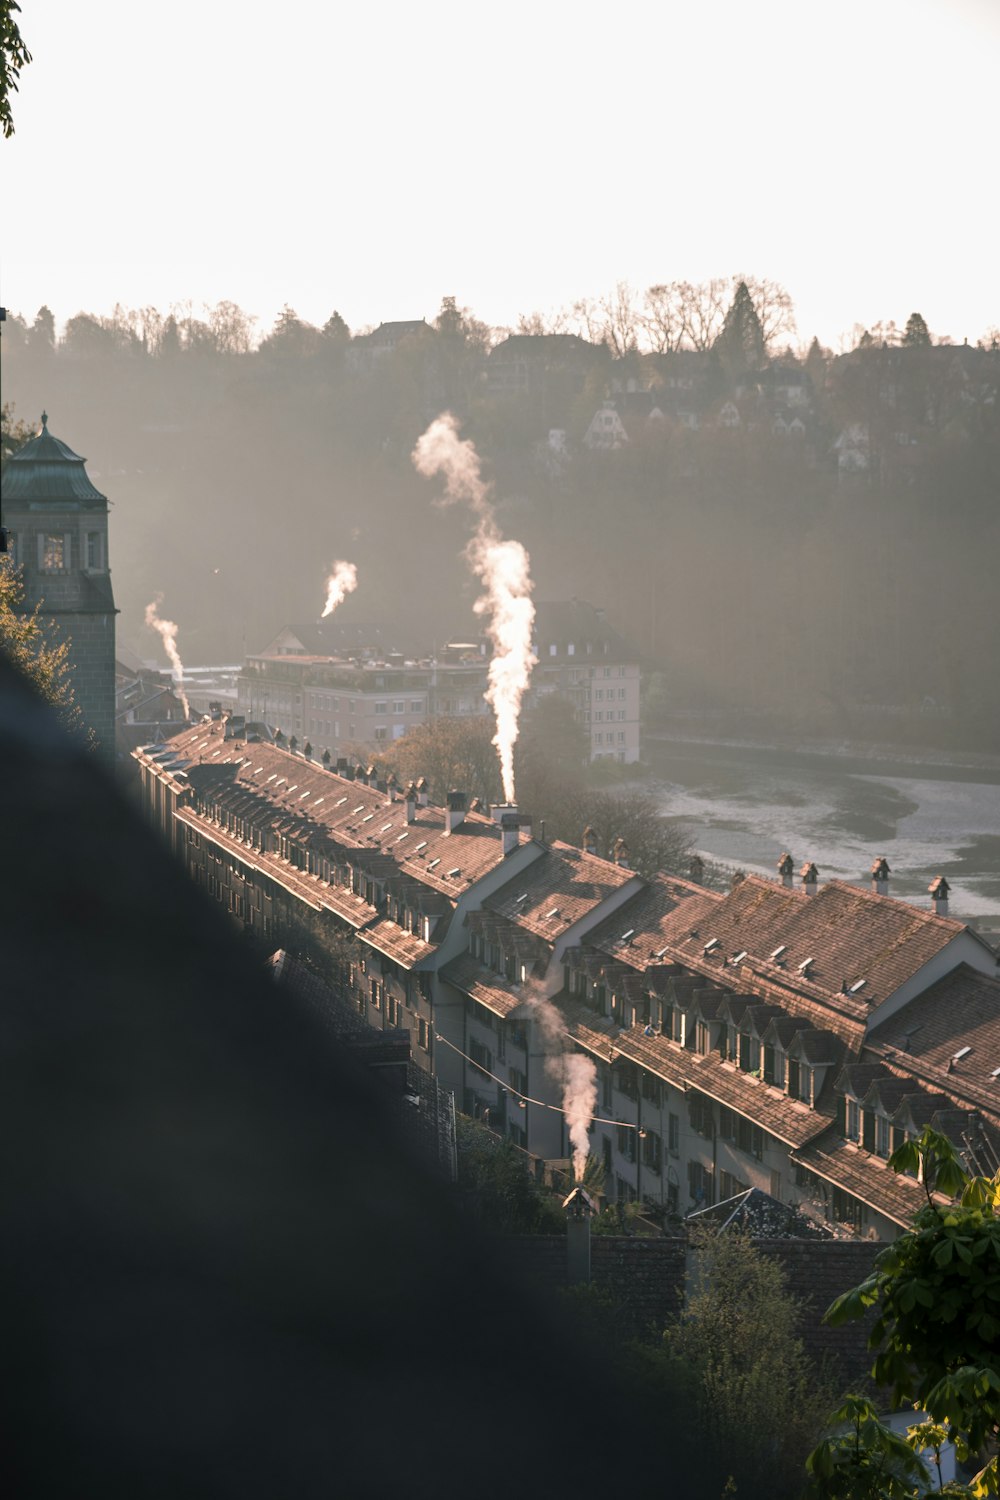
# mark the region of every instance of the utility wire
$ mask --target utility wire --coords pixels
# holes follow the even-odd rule
[[[560,1106],[523,1094],[512,1086],[509,1082],[490,1072],[447,1038],[436,1032],[433,1039],[449,1047],[471,1065],[525,1104],[530,1103],[564,1115],[568,1112]],[[604,1123],[625,1129],[640,1130],[640,1125],[595,1115],[591,1119],[591,1124]]]

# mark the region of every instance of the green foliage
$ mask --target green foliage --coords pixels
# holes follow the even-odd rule
[[[914,311],[908,318],[905,328],[902,341],[905,347],[928,347],[931,343],[931,338],[926,322],[920,313]]]
[[[0,0],[0,124],[4,137],[9,138],[14,132],[10,95],[17,90],[20,71],[31,62],[31,55],[22,38],[16,18],[21,11],[17,0]]]
[[[83,732],[82,715],[74,697],[68,642],[53,639],[37,608],[26,613],[23,606],[24,592],[20,569],[15,567],[5,554],[0,559],[0,650],[55,709],[64,728],[78,734]]]
[[[822,1425],[833,1394],[828,1379],[809,1361],[798,1333],[800,1308],[788,1293],[781,1265],[757,1250],[746,1235],[731,1233],[705,1236],[696,1242],[696,1270],[684,1314],[668,1327],[663,1336],[664,1375],[682,1406],[675,1416],[696,1429],[703,1446],[706,1494],[715,1492],[732,1475],[738,1494],[755,1493],[792,1497],[800,1492],[802,1464]],[[757,1488],[766,1474],[766,1490]]]
[[[458,1180],[460,1194],[472,1216],[487,1232],[501,1234],[565,1234],[565,1218],[554,1198],[539,1187],[529,1173],[527,1158],[512,1142],[499,1138],[483,1125],[465,1116],[459,1116],[457,1122]]]
[[[947,1136],[927,1129],[918,1140],[905,1143],[889,1159],[894,1171],[920,1172],[929,1202],[915,1217],[913,1228],[882,1251],[868,1280],[837,1298],[825,1316],[834,1325],[877,1309],[869,1341],[876,1354],[872,1373],[878,1384],[892,1388],[895,1401],[927,1413],[930,1420],[910,1430],[906,1441],[911,1450],[927,1446],[940,1449],[945,1428],[963,1463],[990,1449],[993,1453],[968,1489],[952,1492],[988,1495],[1000,1492],[996,1447],[1000,1431],[1000,1180],[968,1176]],[[842,1487],[856,1470],[859,1482],[891,1450],[865,1415],[865,1463],[860,1460],[861,1429],[825,1439],[809,1461],[818,1496],[863,1495],[883,1492]],[[924,1491],[913,1486],[885,1493],[916,1496]],[[862,1420],[836,1413],[833,1423]],[[935,1195],[961,1200],[943,1205],[935,1201]]]

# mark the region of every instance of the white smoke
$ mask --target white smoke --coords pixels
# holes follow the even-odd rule
[[[567,1037],[558,1008],[543,993],[537,992],[526,1000],[539,1027],[545,1052],[545,1073],[561,1088],[562,1106],[573,1152],[574,1179],[581,1180],[590,1148],[589,1132],[597,1104],[597,1081],[596,1066],[593,1059],[569,1049]]]
[[[357,588],[357,569],[354,564],[340,560],[335,560],[332,565],[332,571],[327,580],[327,596],[321,619],[331,615],[347,595]]]
[[[482,479],[479,458],[472,441],[459,439],[456,419],[448,412],[436,419],[418,441],[411,458],[418,471],[427,478],[443,473],[447,500],[467,502],[477,519],[476,531],[464,555],[486,590],[475,604],[476,613],[486,617],[487,632],[494,646],[485,697],[495,712],[496,731],[493,742],[498,750],[505,802],[516,802],[512,754],[519,732],[520,708],[536,660],[530,648],[535,612],[530,595],[532,586],[528,553],[521,543],[501,537],[490,498],[491,487]]]
[[[176,644],[178,627],[174,622],[160,618],[157,612],[158,606],[162,603],[163,595],[159,594],[145,609],[145,625],[156,631],[161,637],[166,654],[171,664],[171,673],[174,686],[183,708],[186,720],[191,718],[189,703],[183,688],[184,667]]]

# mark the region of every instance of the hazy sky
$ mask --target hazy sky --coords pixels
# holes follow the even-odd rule
[[[690,0],[636,0],[624,7],[584,0],[509,0],[501,7],[454,0],[345,5],[303,0],[204,0],[182,7],[114,0],[22,0],[21,29],[34,58],[14,99],[16,136],[0,144],[3,166],[2,297],[7,307],[30,317],[44,300],[61,321],[79,310],[234,299],[268,326],[284,302],[318,323],[337,307],[353,328],[385,319],[433,316],[446,293],[494,324],[606,292],[621,278],[641,289],[657,281],[747,272],[783,282],[795,301],[800,331],[835,346],[852,325],[923,313],[933,333],[974,340],[1000,319],[997,73],[1000,56],[1000,0]]]

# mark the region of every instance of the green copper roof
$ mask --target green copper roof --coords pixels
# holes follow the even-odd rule
[[[41,431],[7,460],[3,475],[3,498],[7,503],[85,502],[106,504],[106,497],[94,487],[86,473],[85,460],[49,432],[47,427],[48,415],[43,411]]]

